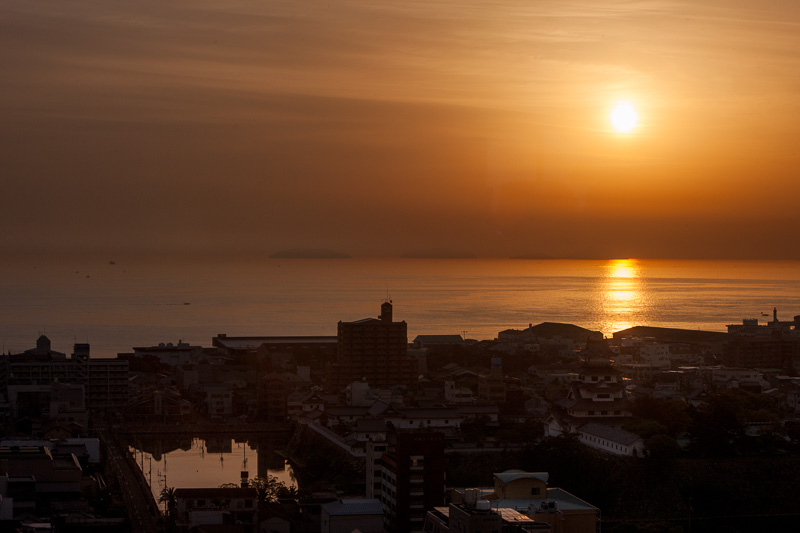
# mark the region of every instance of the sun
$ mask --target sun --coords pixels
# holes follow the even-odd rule
[[[615,105],[610,114],[610,119],[614,129],[620,133],[630,133],[636,128],[638,120],[638,114],[632,105],[627,102],[620,102]]]

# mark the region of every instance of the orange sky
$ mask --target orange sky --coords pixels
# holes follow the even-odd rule
[[[797,146],[800,141],[800,4],[794,1],[488,2],[448,1],[139,1],[135,2],[7,0],[0,5],[0,159],[5,213],[0,240],[5,250],[82,250],[272,252],[285,248],[327,248],[358,255],[409,254],[458,254],[499,257],[538,254],[557,257],[800,258],[795,235],[800,220]],[[639,126],[629,134],[615,133],[607,117],[616,101],[629,100],[639,114]]]

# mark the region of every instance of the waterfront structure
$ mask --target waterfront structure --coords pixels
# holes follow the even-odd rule
[[[412,342],[414,348],[420,349],[441,346],[456,346],[465,344],[464,338],[460,335],[418,335]]]
[[[177,367],[189,363],[194,363],[198,362],[203,352],[202,346],[193,346],[180,340],[176,344],[170,343],[160,343],[156,346],[146,347],[133,347],[135,357],[145,357],[150,356],[158,358],[161,363],[174,367]]]
[[[220,354],[235,358],[243,356],[261,355],[276,352],[286,352],[295,354],[307,351],[318,351],[332,356],[336,353],[337,343],[337,336],[231,336],[221,333],[212,339],[212,344]]]
[[[352,382],[365,381],[378,388],[400,385],[411,385],[418,380],[418,360],[407,353],[407,325],[405,321],[393,321],[392,302],[384,302],[381,306],[381,315],[377,318],[368,318],[352,322],[339,322],[337,338],[337,362],[329,366],[326,378],[331,389],[340,390]]]
[[[724,347],[723,360],[726,366],[744,368],[771,368],[783,370],[791,370],[794,364],[800,360],[800,316],[795,316],[793,321],[779,321],[777,314],[777,309],[773,309],[773,320],[763,324],[759,324],[758,319],[744,319],[740,325],[727,325],[730,338]]]

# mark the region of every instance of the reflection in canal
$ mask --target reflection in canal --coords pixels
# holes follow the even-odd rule
[[[142,438],[133,443],[131,451],[150,486],[156,501],[164,487],[185,488],[217,487],[227,483],[240,484],[242,472],[247,472],[250,479],[259,476],[275,476],[288,487],[297,486],[291,466],[275,449],[286,443],[277,443],[267,438],[232,438],[228,436],[207,436],[203,438],[176,435]]]

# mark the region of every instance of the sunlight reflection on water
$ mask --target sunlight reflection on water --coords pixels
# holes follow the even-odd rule
[[[725,326],[776,308],[786,320],[800,313],[800,262],[796,261],[500,260],[420,259],[289,260],[127,261],[120,257],[112,267],[106,262],[68,264],[55,262],[37,265],[14,262],[0,265],[0,336],[5,351],[22,351],[33,347],[38,336],[46,332],[55,349],[69,354],[72,342],[90,342],[93,357],[112,357],[133,347],[182,340],[207,347],[214,335],[335,335],[337,322],[376,316],[388,290],[395,304],[395,317],[408,323],[409,341],[419,334],[457,334],[467,330],[469,338],[493,339],[499,331],[547,321],[569,323],[604,332],[607,336],[627,326],[642,325],[725,331]]]

